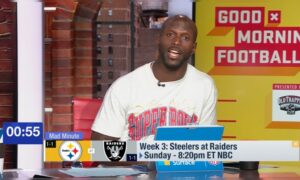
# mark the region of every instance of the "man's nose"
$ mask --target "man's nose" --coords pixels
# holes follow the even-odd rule
[[[179,45],[181,43],[180,38],[180,37],[175,36],[172,40],[172,44],[177,45]]]

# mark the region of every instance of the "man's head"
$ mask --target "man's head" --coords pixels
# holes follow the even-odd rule
[[[182,65],[186,64],[189,58],[194,52],[196,47],[197,29],[195,23],[190,19],[186,16],[182,15],[177,15],[167,19],[164,23],[161,30],[159,42],[159,60],[163,62],[163,63],[168,69],[175,70],[179,69]]]

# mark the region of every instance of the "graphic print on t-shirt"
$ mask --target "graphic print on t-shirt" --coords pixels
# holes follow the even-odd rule
[[[169,120],[169,126],[188,125],[186,124],[196,123],[198,118],[195,114],[191,115],[191,116],[182,110],[174,108],[175,107],[156,107],[158,108],[154,108],[144,111],[136,116],[133,112],[128,116],[129,130],[129,136],[131,140],[139,140],[143,137],[155,134],[157,125],[158,126],[166,126],[167,124],[167,120]]]

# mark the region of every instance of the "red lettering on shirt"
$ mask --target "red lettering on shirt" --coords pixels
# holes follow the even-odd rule
[[[168,110],[167,107],[158,107],[160,108],[155,108],[147,110],[143,112],[136,116],[133,113],[128,116],[128,120],[129,136],[132,140],[139,140],[143,137],[155,134],[157,126],[164,126],[166,125],[166,121],[167,113],[168,111],[169,121],[169,125],[172,126],[181,125],[185,125],[191,123],[196,123],[198,118],[194,113],[192,116],[181,110],[177,110],[176,108],[172,107],[171,106]]]

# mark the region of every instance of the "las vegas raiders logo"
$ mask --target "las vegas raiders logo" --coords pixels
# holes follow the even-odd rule
[[[118,141],[110,141],[108,142],[104,142],[104,147],[105,153],[107,157],[110,161],[118,161],[122,159],[126,151],[126,142]]]

